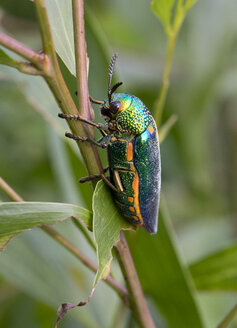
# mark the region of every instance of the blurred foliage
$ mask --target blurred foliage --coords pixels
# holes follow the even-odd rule
[[[237,230],[236,222],[237,208],[237,153],[236,149],[237,131],[236,91],[237,79],[237,38],[236,1],[207,0],[197,2],[187,16],[177,41],[170,80],[171,84],[164,112],[164,122],[173,114],[177,114],[178,120],[161,147],[162,165],[162,190],[185,265],[192,263],[191,269],[201,270],[208,276],[212,269],[201,265],[208,254],[219,251],[217,261],[220,268],[224,250],[236,240]],[[50,201],[69,202],[90,208],[92,192],[89,185],[78,186],[76,180],[86,174],[76,149],[61,141],[67,126],[57,120],[58,109],[41,79],[22,75],[12,69],[1,66],[0,71],[0,174],[27,201]],[[88,53],[90,61],[89,80],[91,95],[98,100],[106,98],[108,59],[113,52],[118,52],[117,74],[124,84],[121,90],[137,95],[152,110],[161,81],[166,49],[166,38],[161,24],[151,11],[149,1],[101,0],[91,0],[86,2],[86,14]],[[56,317],[54,309],[65,300],[74,302],[87,298],[94,276],[69,254],[38,230],[16,237],[1,256],[0,310],[0,326],[8,328],[15,327],[52,327]],[[127,310],[120,317],[119,298],[104,284],[100,284],[91,302],[86,308],[75,310],[62,323],[63,327],[115,327],[114,318],[120,318],[117,323],[118,327],[125,326],[123,319],[127,320],[127,327],[134,327],[135,323],[129,320]],[[40,39],[32,3],[22,0],[1,1],[1,29],[36,49],[41,49]],[[147,236],[143,231],[129,236],[133,256],[145,291],[149,292],[152,286],[148,284],[152,280],[153,298],[149,300],[159,327],[167,327],[167,323],[154,305],[162,295],[156,284],[156,279],[163,279],[166,273],[153,277],[151,264],[161,269],[163,264],[154,261],[159,252],[166,254],[166,248],[141,248]],[[206,291],[195,293],[206,328],[215,328],[236,302],[236,295],[223,289],[214,293]],[[83,238],[69,221],[56,226],[73,242],[91,258],[96,259],[94,254]],[[61,62],[72,95],[75,90],[75,80]],[[170,298],[181,294],[182,290],[174,288],[176,275],[173,280],[164,282],[170,286]],[[96,116],[100,120],[98,108],[94,107]],[[1,191],[1,200],[9,200]],[[236,319],[230,327],[237,327]],[[101,152],[104,163],[107,157]],[[51,129],[52,121],[57,129]],[[233,251],[232,264],[236,256]],[[114,270],[119,275],[116,264]]]

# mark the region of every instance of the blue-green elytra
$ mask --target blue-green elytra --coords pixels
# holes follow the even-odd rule
[[[109,69],[108,99],[104,101],[97,101],[90,98],[91,101],[101,105],[101,113],[107,124],[99,124],[87,120],[77,115],[58,114],[62,118],[78,120],[94,126],[100,130],[102,134],[102,138],[97,141],[88,138],[84,138],[68,133],[65,135],[75,140],[87,141],[107,149],[109,168],[109,179],[104,176],[105,169],[103,173],[80,179],[81,183],[96,178],[103,178],[110,187],[116,204],[125,218],[134,225],[142,227],[152,234],[157,233],[158,216],[161,182],[161,167],[159,143],[157,128],[154,119],[146,107],[140,99],[132,95],[125,93],[115,93],[116,89],[123,83],[118,83],[111,87],[112,76],[117,54],[112,57]]]

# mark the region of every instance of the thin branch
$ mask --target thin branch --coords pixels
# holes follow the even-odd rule
[[[14,189],[9,186],[5,180],[1,177],[0,178],[0,187],[9,197],[11,199],[14,201],[18,202],[22,202],[24,201],[22,197],[17,193],[14,190]]]
[[[31,63],[19,61],[12,60],[11,62],[5,62],[1,60],[0,59],[0,64],[5,65],[10,67],[15,68],[20,72],[25,74],[39,76],[39,75],[43,75],[43,72],[34,67]]]
[[[39,227],[70,252],[77,258],[86,266],[91,270],[96,273],[98,268],[96,264],[95,264],[71,243],[64,237],[60,234],[53,228],[46,225]],[[125,287],[124,287],[110,276],[108,276],[105,281],[111,288],[115,290],[122,299],[127,306],[129,306],[129,300],[128,293]],[[0,177],[0,187],[13,201],[20,202],[24,201],[22,197],[12,188],[10,187],[2,177]]]
[[[118,252],[121,265],[127,284],[131,298],[131,306],[136,314],[141,327],[150,328],[156,328],[152,318],[147,305],[139,280],[133,261],[131,254],[124,236],[123,232],[121,230],[120,237],[120,241],[117,243],[116,248]]]
[[[169,37],[168,42],[167,48],[166,59],[163,75],[162,80],[162,84],[157,101],[156,100],[155,106],[154,117],[156,122],[158,126],[160,126],[162,118],[163,111],[166,98],[169,86],[169,80],[172,62],[176,38],[176,35],[171,34]]]
[[[35,0],[36,12],[37,12],[38,20],[40,28],[41,37],[45,54],[52,56],[52,55],[56,56],[54,48],[53,40],[50,28],[50,24],[48,18],[46,7],[44,0]]]
[[[86,61],[87,57],[86,46],[85,34],[84,11],[84,5],[83,1],[77,0],[72,0],[72,5],[74,33],[75,53],[76,63],[77,88],[78,95],[79,111],[80,115],[88,119],[91,119],[90,114],[90,107],[88,86],[87,69],[87,65]]]
[[[78,219],[72,218],[72,220],[75,225],[81,232],[84,236],[94,251],[96,251],[96,247],[92,239],[89,234],[87,229],[84,226]]]
[[[166,57],[165,65],[162,80],[162,85],[159,93],[158,98],[155,104],[155,110],[154,117],[158,126],[160,126],[165,103],[168,90],[169,86],[169,79],[171,70],[173,55],[177,37],[181,26],[185,16],[185,13],[183,9],[182,0],[178,0],[178,2],[175,11],[174,20],[172,25],[167,32],[168,38]]]
[[[162,143],[168,134],[171,128],[173,127],[177,120],[177,115],[173,114],[174,115],[171,115],[167,121],[163,124],[162,125],[160,128],[159,135],[159,140],[160,144]]]
[[[26,59],[38,66],[44,62],[45,58],[44,54],[42,54],[32,49],[16,40],[15,39],[0,32],[0,45],[1,45],[12,51]]]
[[[25,74],[39,76],[39,75],[43,75],[43,72],[40,70],[36,68],[30,63],[26,62],[18,61],[16,66],[14,67],[20,72]]]
[[[231,322],[237,315],[237,303],[232,309],[226,316],[223,320],[217,327],[218,328],[227,328]]]
[[[75,51],[76,72],[77,80],[78,106],[80,115],[90,120],[94,114],[91,115],[92,111],[89,99],[88,83],[87,70],[87,59],[86,44],[85,33],[84,10],[84,4],[83,0],[72,0],[73,20]],[[103,169],[98,152],[96,146],[90,145],[93,151],[95,160],[98,168],[96,173],[103,173]],[[89,126],[84,125],[85,131],[88,137],[92,137],[91,133],[93,130],[88,127]],[[92,183],[95,188],[96,183],[95,179]]]

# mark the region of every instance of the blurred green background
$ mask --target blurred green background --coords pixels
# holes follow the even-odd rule
[[[170,87],[164,113],[163,122],[173,114],[177,114],[178,120],[161,147],[162,167],[162,189],[185,264],[189,264],[206,255],[230,244],[236,240],[237,232],[237,143],[237,55],[237,3],[233,0],[199,0],[188,14],[177,41],[170,80]],[[87,174],[81,163],[77,149],[62,138],[67,126],[57,118],[58,109],[46,86],[39,77],[24,76],[13,69],[0,66],[0,174],[25,200],[69,202],[91,208],[92,191],[88,185],[78,186],[77,179]],[[150,9],[150,2],[143,0],[86,1],[86,26],[88,53],[90,61],[89,81],[90,93],[96,99],[106,99],[108,61],[113,52],[120,53],[116,68],[116,78],[124,82],[120,90],[136,95],[152,110],[160,87],[166,52],[166,38],[161,25]],[[52,327],[55,322],[55,309],[64,301],[76,302],[87,297],[93,281],[93,275],[64,250],[40,231],[36,229],[17,236],[0,256],[0,327],[13,328],[25,328]],[[119,316],[118,327],[125,327],[124,317],[128,328],[136,325],[129,320],[129,313],[120,307],[118,297],[102,282],[88,307],[73,310],[64,320],[62,327],[114,327]],[[33,2],[21,0],[1,0],[1,30],[38,50],[42,48]],[[236,293],[224,291],[198,292],[197,300],[207,328],[214,328],[236,302]],[[57,227],[94,261],[96,257],[69,221]],[[73,95],[76,88],[75,79],[61,62],[64,74]],[[7,197],[1,191],[0,196],[2,201],[8,201]],[[101,121],[99,110],[95,107],[97,119]],[[168,327],[163,319],[159,327]],[[237,327],[236,319],[230,327]],[[107,157],[101,152],[104,163]]]

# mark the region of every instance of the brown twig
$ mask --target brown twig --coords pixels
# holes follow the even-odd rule
[[[16,53],[26,59],[38,66],[38,65],[44,61],[44,54],[38,52],[32,49],[16,40],[0,32],[0,44],[12,51]]]
[[[84,5],[83,1],[73,0],[72,3],[73,22],[74,30],[75,57],[76,67],[77,84],[77,88],[79,108],[79,112],[81,116],[89,120],[91,119],[90,114],[90,109],[88,85],[87,70],[87,56],[85,36],[84,10]]]
[[[81,0],[72,0],[73,18],[74,37],[75,49],[76,74],[77,78],[77,88],[78,98],[79,114],[85,118],[91,121],[91,108],[89,98],[88,82],[87,67],[87,58],[86,45],[85,34],[84,11],[84,2]],[[95,173],[103,173],[103,169],[96,146],[91,145],[98,168],[98,171]],[[93,137],[92,131],[87,125],[83,125],[88,137]],[[96,181],[95,179],[92,183],[95,188]]]

